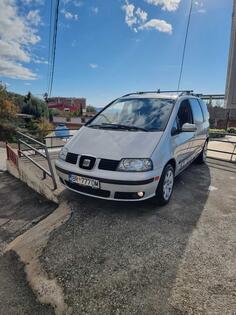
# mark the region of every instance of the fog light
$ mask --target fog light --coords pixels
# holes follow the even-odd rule
[[[138,192],[137,194],[141,199],[144,195],[144,192]]]

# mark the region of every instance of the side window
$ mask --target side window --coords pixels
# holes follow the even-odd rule
[[[199,99],[199,102],[201,106],[203,113],[205,122],[206,121],[210,120],[209,119],[209,114],[208,110],[207,105],[203,100]]]
[[[179,125],[178,117],[177,116],[174,122],[172,127],[171,134],[173,136],[179,133],[180,130]]]
[[[193,122],[193,120],[192,111],[188,100],[184,100],[181,104],[178,112],[177,119],[179,123],[179,128],[181,129],[183,125],[183,124],[188,123],[192,124]]]
[[[203,113],[200,105],[197,99],[190,99],[191,106],[193,114],[194,122],[195,123],[202,123],[204,120]]]

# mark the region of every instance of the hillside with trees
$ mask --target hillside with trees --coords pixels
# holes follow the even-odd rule
[[[48,120],[49,118],[49,113],[47,105],[45,101],[32,95],[30,92],[25,96],[15,93],[7,91],[6,86],[0,84],[0,141],[15,141],[15,132],[18,128],[23,131],[33,132],[37,137],[42,138],[46,132],[46,130],[52,128]],[[30,115],[28,119],[22,120],[18,114],[25,114]]]

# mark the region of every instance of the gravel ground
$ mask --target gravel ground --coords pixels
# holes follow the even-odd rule
[[[74,214],[67,223],[52,234],[41,260],[50,277],[55,277],[63,287],[68,304],[72,307],[73,314],[149,314],[235,314],[235,289],[236,285],[235,252],[236,169],[227,166],[219,167],[211,163],[211,167],[204,165],[192,165],[177,179],[173,196],[170,204],[162,208],[154,207],[151,202],[141,203],[114,203],[80,196],[67,190],[60,197],[70,202]]]
[[[40,315],[49,315],[54,314],[53,310],[50,306],[41,305],[37,300],[35,296],[29,287],[25,278],[24,266],[18,259],[17,255],[13,252],[9,252],[5,255],[0,257],[0,281],[1,285],[0,290],[0,315],[31,315],[35,314]]]

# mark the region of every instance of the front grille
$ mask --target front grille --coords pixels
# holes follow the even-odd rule
[[[98,167],[100,169],[112,171],[116,171],[116,170],[118,166],[120,161],[114,160],[105,159],[101,159]]]
[[[99,189],[94,189],[90,187],[82,186],[75,183],[70,183],[70,182],[65,180],[66,185],[70,188],[75,190],[81,192],[96,196],[107,197],[107,199],[110,195],[110,191]]]
[[[68,152],[66,158],[66,162],[70,163],[71,164],[76,164],[77,162],[78,156],[79,155],[74,153]]]
[[[86,156],[84,155],[80,157],[79,163],[79,167],[83,169],[91,170],[94,166],[96,159],[96,158],[90,156]]]
[[[141,197],[136,194],[138,193],[132,192],[115,192],[114,198],[117,199],[131,199],[135,200],[136,199],[140,199],[144,197],[145,196]]]

